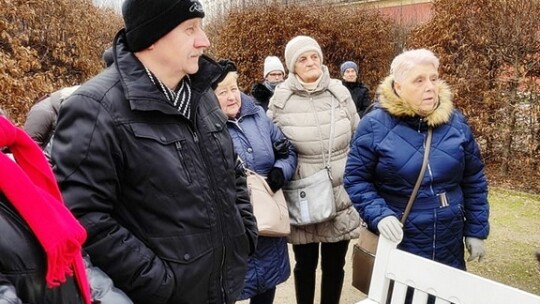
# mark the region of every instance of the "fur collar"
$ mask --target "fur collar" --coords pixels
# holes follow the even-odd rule
[[[388,76],[382,81],[377,90],[377,95],[379,95],[379,100],[381,107],[387,110],[391,115],[402,118],[420,118],[414,111],[409,104],[403,101],[395,92],[393,88],[393,76]],[[439,106],[434,111],[434,112],[423,118],[428,126],[435,127],[448,122],[449,121],[454,108],[452,100],[452,94],[449,86],[441,79],[439,95]]]

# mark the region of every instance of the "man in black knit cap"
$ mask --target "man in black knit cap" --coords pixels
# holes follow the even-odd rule
[[[150,304],[211,303],[234,303],[242,288],[248,256],[254,250],[257,232],[241,166],[238,162],[226,125],[227,119],[221,110],[210,86],[222,73],[220,66],[202,52],[211,44],[202,28],[203,8],[197,0],[125,0],[122,10],[125,26],[116,36],[113,43],[113,65],[86,83],[65,101],[60,111],[52,152],[55,173],[67,205],[87,230],[88,236],[85,247],[95,265],[101,268],[136,303]]]

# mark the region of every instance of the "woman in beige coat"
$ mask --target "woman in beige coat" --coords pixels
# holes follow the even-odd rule
[[[322,283],[320,304],[338,304],[343,286],[345,257],[350,239],[358,237],[360,219],[343,186],[343,174],[350,142],[359,120],[355,105],[348,90],[343,86],[339,80],[331,79],[327,67],[323,65],[322,51],[317,41],[307,36],[297,36],[288,42],[285,51],[285,59],[289,74],[287,80],[278,86],[270,102],[267,114],[279,127],[296,148],[298,155],[298,165],[292,180],[304,178],[314,174],[325,167],[324,161],[327,157],[330,133],[331,107],[334,107],[334,127],[330,163],[337,216],[323,222],[309,225],[292,226],[289,241],[293,246],[296,263],[294,269],[296,296],[297,304],[314,303],[315,276],[319,255],[319,247],[321,252]]]

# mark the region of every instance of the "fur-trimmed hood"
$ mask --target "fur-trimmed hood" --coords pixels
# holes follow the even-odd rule
[[[420,118],[410,105],[397,95],[393,87],[393,83],[394,81],[392,76],[388,76],[382,81],[377,90],[377,94],[379,97],[380,106],[385,109],[391,114],[398,117]],[[452,94],[449,86],[444,81],[440,80],[439,99],[439,105],[432,113],[425,117],[422,118],[428,126],[435,127],[448,122],[452,114],[454,107],[452,100]]]

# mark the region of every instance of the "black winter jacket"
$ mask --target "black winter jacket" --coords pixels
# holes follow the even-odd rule
[[[262,83],[257,83],[252,86],[251,90],[251,94],[255,99],[257,104],[261,106],[264,110],[265,112],[267,111],[270,98],[272,97],[274,92],[272,91],[268,88]]]
[[[88,231],[88,238],[85,248],[92,258],[93,263],[107,273],[118,287],[125,291],[135,303],[151,304],[212,303],[233,303],[241,291],[249,253],[253,252],[257,235],[256,225],[247,191],[245,178],[236,157],[226,124],[227,118],[222,112],[210,85],[221,73],[220,66],[208,57],[201,58],[199,72],[191,76],[193,121],[184,118],[166,99],[163,93],[151,82],[139,60],[125,48],[125,33],[122,29],[115,38],[113,65],[86,83],[64,103],[60,111],[53,145],[52,156],[56,174],[66,203]]]
[[[352,98],[356,106],[358,114],[362,117],[365,110],[371,103],[371,101],[369,93],[369,89],[363,83],[342,81],[343,85],[350,91]]]
[[[55,288],[48,288],[45,278],[47,270],[47,265],[45,253],[33,233],[4,195],[0,194],[0,229],[1,233],[0,242],[0,304],[16,304],[21,303],[44,304],[58,303],[67,304],[74,304],[83,303],[77,284],[72,277],[66,275],[66,282]]]

